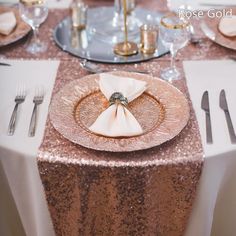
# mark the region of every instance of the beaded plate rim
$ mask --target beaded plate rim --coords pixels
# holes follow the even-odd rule
[[[148,85],[146,92],[157,99],[161,103],[165,109],[165,115],[164,119],[159,126],[152,130],[139,136],[128,137],[124,138],[113,138],[101,136],[91,132],[79,125],[75,119],[73,112],[78,103],[79,100],[99,89],[98,81],[99,79],[99,74],[89,75],[70,82],[63,87],[53,96],[49,110],[49,117],[52,124],[57,131],[64,137],[70,141],[90,149],[113,152],[128,152],[148,149],[160,145],[165,142],[170,140],[179,134],[186,125],[190,116],[190,109],[188,101],[183,93],[171,84],[158,78],[147,75],[129,72],[119,71],[114,72],[109,73],[124,77],[128,77],[141,80],[146,81]]]

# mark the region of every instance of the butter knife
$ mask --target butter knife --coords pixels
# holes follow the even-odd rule
[[[230,135],[231,143],[235,144],[236,142],[236,137],[234,129],[231,118],[229,111],[226,97],[225,90],[221,90],[220,95],[220,99],[219,104],[221,109],[224,111],[225,115],[228,128],[229,134]]]
[[[211,120],[210,113],[209,98],[208,91],[205,91],[202,96],[201,107],[205,112],[206,120],[206,133],[207,143],[212,144],[213,142],[212,133]]]

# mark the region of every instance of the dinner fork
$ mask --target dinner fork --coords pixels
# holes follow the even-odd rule
[[[34,106],[32,114],[30,123],[28,136],[30,137],[34,137],[35,135],[36,128],[37,122],[38,111],[38,107],[41,103],[42,104],[44,97],[44,92],[43,88],[37,88],[35,91],[35,95],[33,99]]]
[[[12,136],[14,134],[16,125],[18,110],[18,108],[19,104],[23,103],[25,100],[26,94],[26,90],[25,86],[23,86],[18,89],[17,94],[14,101],[15,101],[15,106],[11,116],[8,128],[8,135]]]

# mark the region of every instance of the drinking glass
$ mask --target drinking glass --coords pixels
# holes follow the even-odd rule
[[[171,56],[171,66],[168,68],[166,68],[161,71],[161,75],[162,79],[170,81],[174,80],[179,79],[180,73],[177,69],[175,65],[175,58],[178,51],[180,49],[186,46],[189,40],[190,35],[189,32],[189,24],[185,19],[177,17],[179,16],[174,13],[171,13],[161,18],[159,35],[162,42],[164,46],[170,50]]]
[[[44,4],[44,0],[21,0],[19,4],[19,8],[20,14],[22,18],[26,23],[30,25],[33,30],[33,37],[29,45],[27,46],[26,51],[30,53],[35,54],[40,53],[46,51],[47,47],[47,45],[45,42],[41,42],[38,36],[39,34],[39,27],[46,19],[48,15],[48,9]]]

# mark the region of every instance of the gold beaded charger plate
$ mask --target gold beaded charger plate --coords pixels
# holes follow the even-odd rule
[[[50,107],[49,114],[51,122],[56,130],[69,140],[84,147],[102,151],[121,152],[126,152],[147,149],[161,144],[173,138],[180,133],[189,120],[190,110],[188,102],[183,93],[169,83],[151,76],[142,74],[118,71],[110,73],[123,77],[128,77],[144,81],[148,84],[147,90],[139,97],[130,103],[129,102],[128,108],[132,113],[143,128],[144,133],[140,136],[112,138],[99,135],[93,133],[88,129],[93,123],[102,111],[104,111],[110,104],[99,89],[99,74],[89,75],[77,80],[72,81],[66,85],[57,93],[53,97]]]
[[[1,7],[0,5],[0,14],[6,12],[10,12],[8,11],[14,12],[16,18],[16,22],[17,22],[16,26],[13,30],[9,35],[4,35],[0,34],[0,47],[8,45],[17,41],[21,39],[25,36],[31,31],[31,27],[22,20],[19,13],[18,9],[9,7]]]
[[[221,33],[219,29],[219,25],[221,18],[214,18],[212,19],[208,19],[206,22],[206,23],[209,28],[214,34],[215,39],[213,41],[218,44],[226,48],[227,48],[231,49],[236,50],[236,37],[228,37]],[[233,14],[236,15],[236,8],[235,8],[233,9],[232,10]]]

